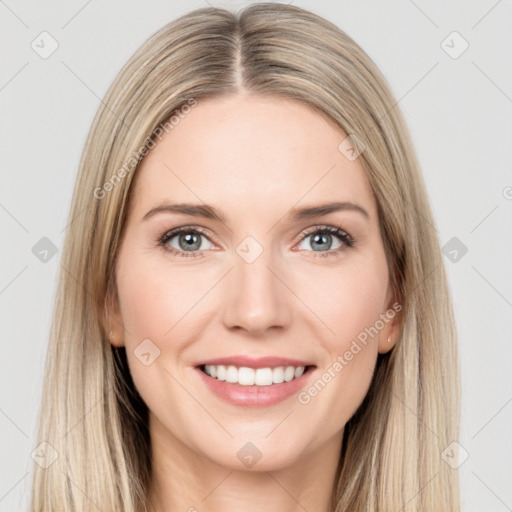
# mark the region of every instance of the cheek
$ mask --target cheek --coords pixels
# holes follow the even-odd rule
[[[384,253],[376,247],[374,251],[367,251],[368,257],[346,259],[346,263],[330,269],[319,267],[317,271],[308,273],[308,278],[301,289],[302,297],[322,322],[315,322],[318,327],[316,338],[321,345],[325,356],[316,381],[298,397],[301,404],[315,403],[315,407],[333,412],[324,426],[332,434],[352,416],[364,398],[370,385],[378,354],[379,322],[380,315],[385,312],[388,281],[388,269]]]
[[[155,411],[161,410],[163,404],[178,400],[180,396],[180,388],[174,379],[182,380],[177,371],[179,358],[190,335],[190,320],[194,313],[194,307],[205,293],[205,284],[190,274],[174,270],[170,272],[169,265],[165,266],[148,258],[140,257],[120,258],[117,277],[121,312],[125,333],[125,347],[131,375],[135,386],[150,410]]]
[[[196,271],[187,272],[174,268],[164,260],[162,264],[153,259],[141,257],[123,261],[118,273],[118,287],[121,300],[121,309],[122,317],[125,328],[126,344],[133,347],[147,337],[161,348],[164,344],[164,340],[173,339],[173,346],[178,347],[180,338],[179,333],[183,325],[187,323],[187,315],[193,314],[193,309],[205,293],[205,284],[203,280],[197,278]]]
[[[137,254],[134,246],[131,250],[127,244],[126,251],[120,253],[117,272],[117,283],[120,300],[120,307],[124,331],[126,351],[135,382],[142,366],[142,374],[146,379],[151,374],[144,365],[138,363],[136,357],[142,350],[158,356],[151,368],[177,368],[184,350],[189,344],[191,339],[199,339],[202,333],[202,314],[208,306],[214,312],[216,303],[212,305],[210,292],[218,281],[220,270],[213,267],[206,268],[196,264],[178,264],[163,256],[156,257],[141,253]]]
[[[343,261],[336,267],[314,269],[306,274],[302,273],[296,289],[300,290],[298,295],[304,297],[304,301],[321,321],[320,325],[324,327],[326,334],[319,337],[327,344],[325,348],[331,353],[347,350],[346,345],[352,340],[375,324],[380,314],[385,312],[388,286],[388,270],[384,254],[377,250],[365,258],[348,258],[345,265]],[[305,280],[304,275],[308,276]]]
[[[372,329],[383,312],[387,286],[386,272],[382,275],[375,266],[374,271],[352,268],[348,272],[339,271],[339,279],[326,281],[323,292],[310,295],[311,303],[315,305],[324,324],[328,326],[328,330],[321,327],[315,337],[322,346],[324,357],[315,380],[297,396],[298,400],[304,407],[302,413],[306,417],[314,411],[317,416],[323,418],[322,427],[323,435],[328,437],[336,434],[342,426],[346,424],[362,403],[369,389],[378,355],[378,337]]]

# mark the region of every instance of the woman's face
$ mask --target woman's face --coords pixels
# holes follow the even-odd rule
[[[201,459],[232,468],[255,467],[260,470],[283,468],[327,446],[339,446],[343,428],[362,401],[369,387],[378,353],[391,349],[397,333],[394,303],[389,284],[387,263],[380,233],[375,199],[360,160],[338,147],[347,135],[311,108],[294,101],[260,96],[239,95],[199,101],[146,156],[139,170],[116,271],[119,304],[110,312],[117,321],[110,324],[118,345],[124,343],[134,384],[150,410],[150,430],[154,442],[192,452]]]

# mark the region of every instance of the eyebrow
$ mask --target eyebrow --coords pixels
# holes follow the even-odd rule
[[[175,213],[216,220],[225,223],[225,216],[217,209],[211,205],[203,204],[181,203],[163,203],[148,211],[144,216],[142,221],[147,220],[157,214],[162,212]],[[355,203],[345,201],[343,202],[332,202],[309,207],[295,208],[291,209],[286,218],[291,221],[320,217],[338,211],[353,211],[362,214],[365,218],[369,219],[370,217],[367,211],[363,208]]]

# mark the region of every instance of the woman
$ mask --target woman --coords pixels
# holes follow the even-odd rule
[[[39,437],[51,459],[35,467],[31,510],[100,510],[147,511],[193,510],[426,511],[459,510],[457,473],[443,460],[442,453],[458,435],[458,364],[451,306],[439,245],[419,168],[407,129],[385,80],[365,52],[334,24],[300,8],[277,4],[255,4],[237,15],[217,8],[199,9],[163,27],[136,52],[112,84],[94,121],[81,159],[64,250],[47,363]]]

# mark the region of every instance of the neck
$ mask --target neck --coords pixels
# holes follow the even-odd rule
[[[337,470],[341,449],[342,431],[333,437],[318,450],[301,456],[288,466],[269,471],[239,470],[224,467],[194,451],[177,439],[150,413],[151,450],[152,454],[152,474],[148,498],[150,504],[148,508],[151,512],[210,512],[222,510],[244,510],[252,512],[302,512],[306,510],[312,512],[333,512],[331,497],[336,484]]]

